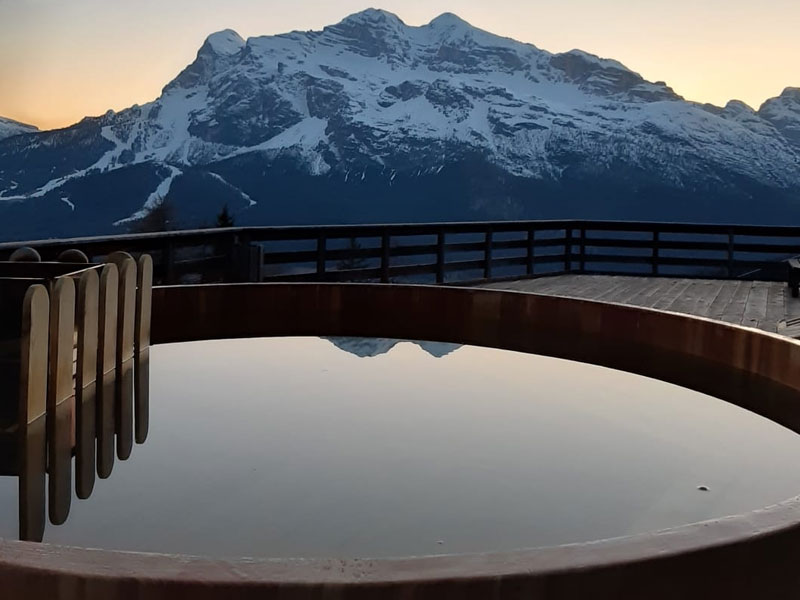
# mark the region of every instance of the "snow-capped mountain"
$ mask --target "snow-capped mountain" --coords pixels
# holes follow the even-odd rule
[[[0,140],[25,133],[30,133],[38,131],[38,128],[6,118],[0,117]]]
[[[577,50],[558,55],[477,29],[450,13],[413,28],[389,12],[369,9],[323,30],[244,39],[230,29],[208,36],[193,62],[168,84],[155,102],[83,121],[67,129],[0,140],[0,221],[11,224],[0,235],[57,235],[123,231],[166,196],[184,227],[211,222],[223,204],[229,204],[238,224],[274,224],[568,217],[800,223],[800,90],[791,87],[756,111],[737,100],[722,108],[685,101],[663,82],[650,83],[618,62]]]

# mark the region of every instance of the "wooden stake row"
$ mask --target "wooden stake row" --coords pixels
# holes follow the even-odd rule
[[[60,277],[50,286],[35,284],[28,289],[23,301],[20,347],[20,387],[17,444],[20,509],[20,539],[38,541],[43,539],[45,523],[45,478],[47,482],[49,520],[56,525],[64,523],[70,511],[72,478],[72,454],[76,457],[75,491],[78,498],[87,499],[95,486],[95,474],[101,478],[110,476],[114,463],[114,453],[122,461],[130,456],[134,441],[144,443],[148,429],[148,392],[151,296],[153,271],[151,258],[144,254],[137,263],[128,255],[116,252],[101,269],[86,270],[74,277]]]

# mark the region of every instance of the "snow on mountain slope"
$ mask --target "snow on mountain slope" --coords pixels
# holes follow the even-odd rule
[[[34,126],[25,124],[6,118],[0,117],[0,140],[13,136],[25,133],[31,133],[39,130]]]
[[[193,168],[221,177],[220,164],[265,170],[277,161],[289,161],[310,177],[330,176],[345,184],[375,176],[390,188],[399,174],[435,176],[454,163],[475,157],[513,178],[555,183],[571,178],[613,180],[628,177],[677,190],[734,189],[743,183],[779,190],[800,189],[800,90],[790,88],[756,112],[737,100],[721,108],[684,101],[662,82],[650,83],[620,63],[578,50],[557,54],[477,29],[453,14],[445,14],[420,27],[408,26],[391,13],[370,8],[322,30],[243,39],[230,29],[210,35],[200,49],[195,61],[180,73],[154,102],[84,121],[63,132],[45,132],[30,141],[19,137],[0,146],[0,199],[10,200],[42,198],[80,180],[143,165],[160,181],[127,217],[144,215],[156,196],[168,195]],[[254,176],[238,167],[241,177],[218,180],[254,204],[252,189],[237,188]]]

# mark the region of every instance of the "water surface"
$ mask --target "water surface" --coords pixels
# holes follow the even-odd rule
[[[800,494],[800,437],[764,419],[710,397],[669,384],[600,367],[488,348],[366,339],[277,338],[199,342],[158,346],[150,350],[150,430],[146,444],[135,447],[129,461],[117,461],[110,479],[98,480],[89,500],[74,499],[67,523],[47,526],[44,542],[104,548],[221,556],[370,557],[507,550],[599,539],[655,530],[747,511]],[[17,537],[17,479],[0,476],[0,537]]]

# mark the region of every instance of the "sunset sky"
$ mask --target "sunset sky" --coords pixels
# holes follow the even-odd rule
[[[769,0],[760,3],[749,0],[548,0],[384,0],[380,3],[357,0],[131,0],[0,0],[0,115],[47,128],[69,125],[85,116],[155,100],[163,86],[192,60],[208,33],[232,27],[244,37],[321,28],[371,5],[397,13],[406,23],[420,26],[443,12],[453,12],[478,27],[556,52],[577,48],[616,59],[651,80],[664,80],[687,99],[722,104],[735,97],[755,107],[789,86],[800,86],[800,2],[796,0]]]

